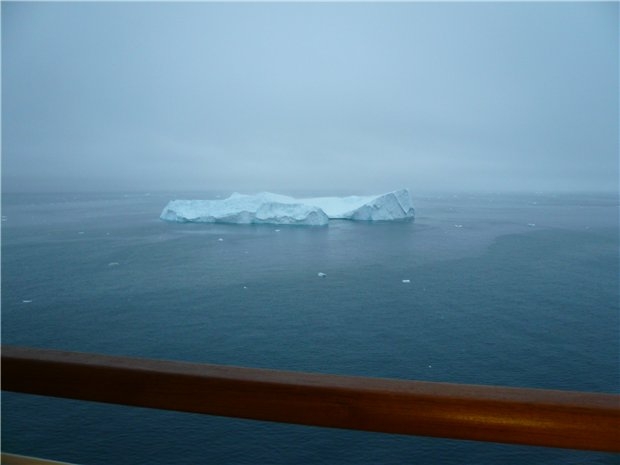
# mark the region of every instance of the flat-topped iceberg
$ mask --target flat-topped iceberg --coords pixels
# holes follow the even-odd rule
[[[367,221],[390,221],[414,218],[414,211],[408,189],[403,189],[385,194],[370,196],[324,197],[298,199],[287,196],[265,192],[254,195],[232,194],[229,198],[221,200],[174,200],[169,202],[163,210],[160,218],[167,221],[180,222],[230,223],[245,224],[285,224],[308,225],[326,225],[330,219],[343,219]]]
[[[225,200],[176,200],[169,202],[162,212],[160,218],[167,221],[182,222],[226,223],[247,224],[287,224],[310,225],[324,225],[328,223],[328,217],[322,209],[297,201],[293,198],[269,193],[263,193],[256,195],[244,195],[235,193]]]

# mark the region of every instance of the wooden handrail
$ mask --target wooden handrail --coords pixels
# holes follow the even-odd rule
[[[615,452],[620,452],[620,396],[610,394],[467,385],[317,374],[224,366],[3,346],[2,351],[2,389],[24,393],[232,417],[391,433]]]
[[[19,455],[18,454],[0,453],[0,461],[1,465],[73,465],[68,463],[51,460],[48,460],[35,457]]]

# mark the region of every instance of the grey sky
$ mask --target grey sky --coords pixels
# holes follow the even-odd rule
[[[413,189],[618,190],[618,92],[619,28],[618,3],[229,3],[2,3],[2,178],[4,191],[23,190],[271,190],[284,192],[296,189],[367,192],[406,187]]]

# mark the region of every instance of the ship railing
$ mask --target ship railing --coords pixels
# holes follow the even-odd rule
[[[3,345],[2,350],[2,390],[47,396],[248,419],[387,433],[611,452],[620,452],[620,395],[616,394],[444,383],[322,374],[136,358]]]

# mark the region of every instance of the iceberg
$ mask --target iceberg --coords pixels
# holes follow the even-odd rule
[[[403,189],[385,194],[370,196],[322,197],[299,199],[287,196],[265,192],[254,195],[234,193],[227,199],[219,200],[174,200],[169,202],[162,211],[160,218],[165,221],[178,222],[228,223],[243,224],[283,224],[323,226],[331,219],[339,219],[363,221],[384,221],[405,220],[415,218],[409,190]]]

